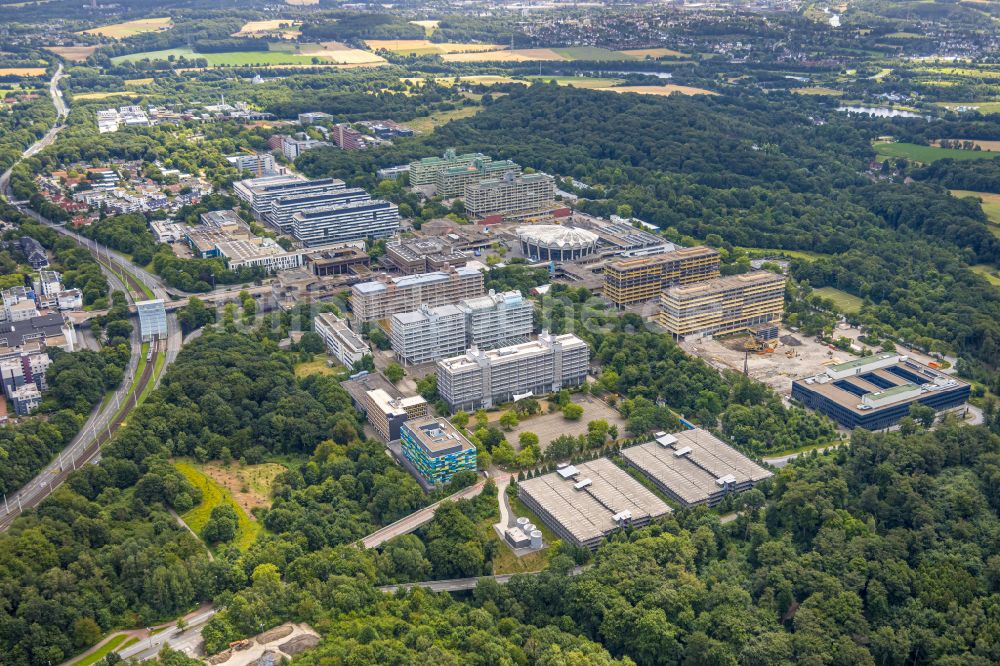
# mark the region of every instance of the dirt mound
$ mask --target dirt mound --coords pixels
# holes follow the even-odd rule
[[[278,652],[271,650],[267,650],[260,657],[246,666],[274,666],[280,662],[281,656]]]
[[[790,335],[784,335],[779,338],[780,342],[784,345],[792,347],[802,346],[802,342],[794,336]]]
[[[215,665],[222,664],[229,660],[232,654],[232,649],[228,649],[210,657],[205,660],[210,664],[214,666]]]
[[[280,650],[287,655],[294,656],[313,648],[319,643],[320,637],[308,634],[304,634],[296,637],[279,646]]]
[[[286,637],[294,631],[293,625],[287,624],[286,625],[282,625],[257,635],[256,639],[258,643],[262,645]]]

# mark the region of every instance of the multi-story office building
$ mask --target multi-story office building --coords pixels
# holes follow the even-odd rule
[[[364,150],[367,146],[365,139],[365,135],[346,124],[337,124],[333,128],[330,134],[335,144],[342,149],[347,150]]]
[[[363,249],[365,241],[354,241],[350,242],[321,247],[309,252],[305,256],[305,262],[315,276],[322,276],[341,275],[353,273],[365,273],[370,264],[370,257]]]
[[[494,161],[478,159],[469,164],[456,165],[441,170],[436,173],[435,186],[435,194],[445,197],[455,197],[464,195],[466,186],[484,180],[498,178],[507,173],[511,173],[516,176],[521,174],[521,166],[509,160]]]
[[[164,299],[159,299],[136,302],[137,313],[139,318],[141,340],[150,341],[167,337],[167,322]]]
[[[242,153],[225,157],[228,163],[241,171],[248,171],[252,173],[257,177],[273,175],[277,172],[274,157],[269,153]]]
[[[663,290],[671,286],[691,284],[719,277],[720,262],[719,253],[712,248],[701,246],[676,249],[666,253],[612,262],[604,268],[604,297],[618,307],[658,299]]]
[[[391,321],[391,338],[392,348],[397,358],[404,364],[417,364],[440,359],[462,353],[466,348],[465,314],[455,305],[448,304],[435,307],[422,306],[415,311],[393,314]]]
[[[432,485],[446,484],[458,472],[464,470],[476,471],[477,451],[474,445],[446,420],[427,417],[405,422],[401,428],[400,436],[403,454],[427,484]]]
[[[43,392],[47,387],[45,380],[46,371],[51,363],[51,359],[46,352],[38,350],[31,351],[13,352],[0,361],[0,381],[2,385],[4,394],[10,399],[12,393],[26,384],[30,384]]]
[[[350,369],[365,356],[372,354],[371,349],[357,333],[351,330],[343,320],[337,317],[332,313],[327,312],[318,314],[314,319],[314,330],[323,339],[328,351],[342,364]]]
[[[291,232],[295,238],[307,246],[315,246],[360,239],[376,239],[389,237],[398,232],[400,219],[398,209],[395,204],[382,200],[371,199],[359,201],[324,205],[297,212],[292,215]]]
[[[513,400],[518,396],[543,394],[581,384],[586,377],[589,367],[589,348],[584,341],[572,334],[552,335],[543,331],[536,341],[485,351],[473,347],[463,355],[439,361],[437,365],[438,391],[452,411],[488,408]]]
[[[378,388],[366,392],[366,414],[369,421],[382,440],[386,442],[394,441],[400,439],[400,428],[408,419],[416,419],[429,416],[429,405],[421,396],[401,397],[393,397],[385,389]]]
[[[475,346],[482,349],[486,349],[508,345],[517,339],[530,336],[533,328],[534,307],[529,300],[524,299],[520,291],[515,290],[498,293],[491,290],[485,295],[460,301],[457,307],[464,315],[467,346]]]
[[[553,208],[555,193],[554,179],[547,174],[537,173],[518,176],[508,172],[500,178],[486,180],[468,184],[465,189],[464,206],[469,215],[476,218],[486,218],[492,216],[515,219],[547,211]]]
[[[31,414],[40,404],[42,400],[42,393],[32,384],[27,384],[11,392],[9,397],[14,406],[16,415],[25,416]]]
[[[352,319],[356,327],[369,322],[384,320],[388,321],[393,314],[417,310],[422,304],[431,307],[456,303],[462,299],[483,295],[484,279],[481,272],[468,266],[437,272],[390,278],[353,285],[350,296]]]
[[[371,196],[362,188],[346,188],[342,181],[336,180],[324,191],[304,195],[294,194],[277,198],[272,201],[267,219],[269,223],[283,233],[289,234],[293,233],[293,217],[295,213],[331,205],[336,205],[361,201],[371,201]]]
[[[677,338],[692,336],[708,336],[739,331],[755,325],[779,321],[782,315],[784,304],[785,277],[765,271],[755,271],[744,274],[717,278],[703,282],[688,285],[671,287],[664,291],[661,296],[659,323]]]
[[[891,427],[907,416],[912,405],[921,404],[939,411],[961,407],[968,399],[971,387],[967,382],[920,363],[909,357],[890,352],[871,355],[828,367],[820,374],[793,382],[791,397],[835,420],[844,427],[874,430]]]
[[[298,114],[298,122],[302,125],[306,125],[317,124],[332,119],[333,115],[323,112],[307,112]]]
[[[448,149],[442,157],[431,157],[418,160],[409,164],[410,185],[414,186],[435,185],[438,171],[453,167],[469,165],[478,160],[485,162],[491,161],[491,158],[480,153],[472,153],[457,155],[454,149]]]
[[[386,258],[404,274],[415,274],[443,270],[447,265],[455,268],[466,265],[468,258],[463,252],[457,250],[449,243],[442,238],[432,237],[417,238],[386,243]]]
[[[329,142],[313,139],[301,133],[294,136],[282,136],[281,149],[284,156],[288,159],[293,161],[306,151],[331,145]]]
[[[219,255],[225,258],[227,267],[232,270],[247,267],[255,267],[262,268],[270,272],[274,272],[296,268],[302,265],[304,252],[300,249],[287,251],[271,238],[254,236],[246,239],[236,239],[214,243]]]
[[[234,193],[237,198],[249,205],[255,219],[259,221],[268,221],[272,203],[276,199],[293,195],[302,196],[318,194],[344,188],[343,181],[331,178],[325,178],[310,180],[298,175],[275,175],[238,181],[233,184]]]

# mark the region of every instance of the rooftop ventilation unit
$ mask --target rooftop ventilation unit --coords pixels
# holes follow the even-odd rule
[[[686,446],[674,452],[674,456],[679,458],[691,452],[692,448],[690,446]]]
[[[564,479],[568,479],[576,476],[580,471],[572,465],[569,465],[557,470],[557,473]]]
[[[593,481],[589,478],[586,478],[574,484],[574,488],[577,490],[581,490],[591,485]]]
[[[656,437],[656,441],[663,447],[669,447],[678,442],[678,440],[675,436],[668,434],[662,433],[658,433]]]
[[[613,519],[616,523],[621,524],[630,522],[632,519],[632,515],[629,510],[625,510],[614,515]]]
[[[728,474],[721,477],[716,480],[716,484],[720,486],[725,486],[736,482],[736,478],[733,474]]]

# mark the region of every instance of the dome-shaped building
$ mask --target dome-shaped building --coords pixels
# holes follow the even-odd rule
[[[588,256],[595,251],[599,237],[593,232],[579,228],[557,225],[532,225],[518,228],[517,232],[523,255],[541,260],[570,261]]]

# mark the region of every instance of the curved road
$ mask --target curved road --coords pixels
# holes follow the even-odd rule
[[[63,65],[59,64],[49,84],[49,93],[57,113],[56,123],[44,136],[26,149],[22,154],[22,158],[31,157],[54,142],[58,134],[65,125],[64,121],[69,112],[58,84],[64,76]],[[16,164],[0,175],[0,193],[7,195],[11,171]]]

